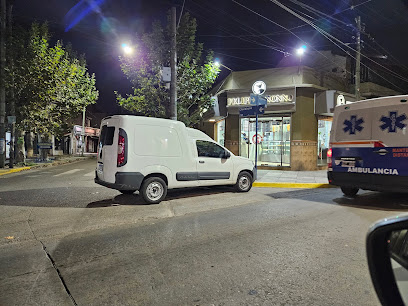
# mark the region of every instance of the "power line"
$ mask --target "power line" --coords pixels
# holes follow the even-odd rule
[[[334,40],[340,43],[350,49],[356,52],[356,50],[351,47],[338,39],[329,33],[320,28],[308,20],[298,14],[278,1],[276,0],[269,0],[272,2],[293,15],[297,17],[308,24],[314,28],[320,33],[332,42],[338,47],[342,50],[347,53],[345,49],[341,47],[332,40]],[[388,71],[395,76],[408,83],[408,79],[405,78],[396,73],[368,57],[362,54],[362,56],[373,62],[384,69]],[[366,65],[362,63],[363,67],[364,66],[375,74],[376,74],[397,88],[402,89],[390,81],[373,70]],[[351,55],[350,56],[355,59],[356,58]]]
[[[221,13],[227,16],[235,22],[239,24],[239,27],[245,31],[246,32],[253,35],[254,33],[264,37],[268,41],[281,46],[281,47],[285,47],[283,45],[260,33],[253,28],[243,23],[242,20],[239,20],[228,13],[220,9],[217,9],[217,14]],[[213,11],[204,6],[193,1],[192,1],[194,4],[209,11],[213,15]],[[286,53],[282,50],[276,47],[272,46],[269,47],[274,50],[285,54]]]
[[[291,30],[272,20],[262,15],[251,9],[240,3],[235,0],[232,0],[232,2],[233,2],[248,10],[253,13],[266,20],[270,22],[287,31],[299,39],[301,42],[310,47],[322,56],[333,63],[338,67],[340,68],[344,68],[339,66],[338,65],[335,61],[334,61],[318,50],[305,41]],[[351,72],[346,70],[346,72],[351,74]]]
[[[209,22],[207,18],[202,18],[204,19],[199,19],[212,26],[214,26],[219,30],[230,35],[232,37],[234,37],[243,41],[253,44],[265,47],[284,54],[287,54],[287,52],[273,46],[264,44],[259,42],[255,40],[247,39],[241,36],[233,34],[233,33],[224,27],[220,27],[219,24],[215,25],[211,22]],[[196,15],[201,18],[201,15],[197,13],[190,9],[185,8],[187,10],[194,15]],[[201,7],[203,8],[204,7],[200,6]],[[205,6],[204,9],[206,9]]]
[[[256,63],[265,65],[265,64],[273,66],[272,65],[274,64],[263,62],[258,61],[246,58],[245,58],[234,56],[231,55],[218,52],[214,52],[214,53],[225,56],[238,59],[248,61],[254,62]]]

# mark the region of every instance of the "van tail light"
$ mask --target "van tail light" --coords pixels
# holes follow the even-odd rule
[[[332,149],[330,146],[327,152],[327,160],[328,168],[332,168]]]
[[[117,165],[119,168],[119,166],[123,166],[125,163],[125,148],[126,144],[125,141],[125,137],[121,135],[119,135],[118,144]]]
[[[126,133],[123,129],[119,129],[118,145],[117,152],[117,166],[119,167],[124,166],[127,162],[127,137]]]

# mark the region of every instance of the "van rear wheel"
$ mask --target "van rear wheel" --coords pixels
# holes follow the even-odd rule
[[[239,192],[248,192],[251,188],[253,179],[251,174],[245,171],[242,171],[238,176],[236,184],[234,186],[235,190]]]
[[[149,204],[157,204],[159,203],[166,197],[167,193],[167,186],[164,180],[159,177],[151,177],[146,179],[143,183],[141,188],[140,191],[144,200]]]
[[[349,197],[355,197],[359,190],[358,188],[349,187],[341,186],[341,189],[344,194],[345,195]]]

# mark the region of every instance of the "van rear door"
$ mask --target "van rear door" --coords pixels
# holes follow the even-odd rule
[[[109,118],[103,120],[101,126],[101,130],[98,149],[97,162],[97,175],[100,180],[111,183],[115,183],[115,175],[117,166],[118,134],[118,119]]]

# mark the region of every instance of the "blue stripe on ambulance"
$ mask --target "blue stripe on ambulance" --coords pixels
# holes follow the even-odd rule
[[[346,146],[342,147],[332,147],[332,171],[335,172],[361,173],[368,174],[391,175],[408,176],[408,147],[355,147]]]

